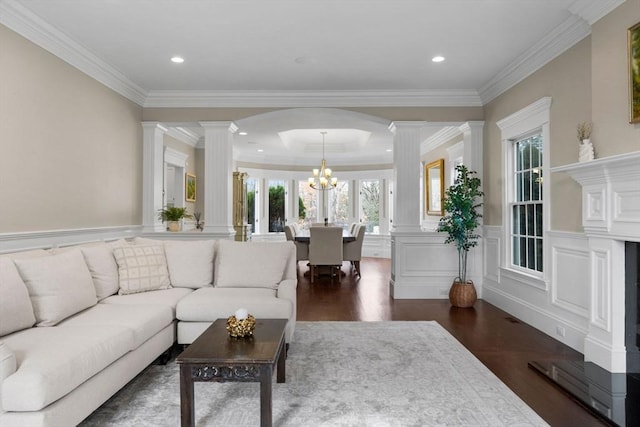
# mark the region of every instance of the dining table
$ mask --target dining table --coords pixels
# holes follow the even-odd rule
[[[295,235],[294,240],[298,242],[305,243],[310,243],[310,233],[309,229],[302,229],[299,233]],[[343,237],[343,243],[352,242],[356,240],[356,236],[352,235],[348,230],[343,229],[342,239]]]

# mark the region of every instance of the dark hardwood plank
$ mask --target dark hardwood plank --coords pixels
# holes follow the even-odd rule
[[[363,258],[361,265],[362,277],[358,279],[348,263],[344,263],[342,269],[346,274],[339,283],[331,283],[328,277],[318,279],[312,284],[302,275],[308,267],[300,261],[297,295],[297,320],[302,321],[378,321],[401,320],[435,320],[444,327],[522,399],[552,426],[580,426],[584,427],[605,425],[563,391],[551,384],[526,365],[529,361],[557,359],[582,360],[581,354],[485,301],[479,300],[474,307],[465,309],[452,307],[447,300],[394,300],[389,293],[390,259]]]

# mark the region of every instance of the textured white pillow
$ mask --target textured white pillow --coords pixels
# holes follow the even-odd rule
[[[166,289],[170,287],[166,258],[164,252],[164,247],[161,245],[153,244],[151,245],[132,245],[114,248],[113,253],[118,266],[119,282],[119,294],[123,295],[153,290]]]
[[[71,315],[98,303],[90,272],[79,249],[70,251],[45,257],[19,259],[13,260],[28,289],[37,322],[36,326],[52,326]]]
[[[211,286],[213,282],[213,267],[215,247],[215,240],[198,240],[196,241],[165,241],[164,245],[171,285],[175,287],[200,288],[206,286]]]
[[[262,287],[276,289],[283,278],[289,252],[289,247],[275,243],[255,242],[238,242],[227,240],[219,240],[216,257],[215,276],[215,287]]]
[[[96,293],[96,296],[99,301],[118,292],[119,288],[118,271],[118,267],[113,254],[113,248],[111,245],[103,244],[102,245],[81,247],[80,249],[91,274]]]
[[[0,336],[4,336],[13,332],[32,327],[36,321],[32,305],[27,288],[19,274],[13,261],[8,258],[0,258]]]

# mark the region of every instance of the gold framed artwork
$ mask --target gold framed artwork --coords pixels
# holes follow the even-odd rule
[[[640,23],[637,24],[629,28],[627,32],[628,49],[629,101],[629,123],[636,123],[640,122]]]
[[[443,200],[444,192],[444,159],[440,159],[430,163],[425,166],[425,193],[426,209],[427,215],[432,215],[443,216],[444,214]]]
[[[186,173],[185,186],[185,200],[191,202],[196,202],[196,175],[188,173]]]

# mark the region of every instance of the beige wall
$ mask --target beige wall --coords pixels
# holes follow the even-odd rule
[[[628,69],[627,54],[627,29],[640,21],[640,0],[626,0],[622,5],[596,23],[593,27],[592,40],[592,71],[593,117],[594,127],[592,139],[595,145],[596,157],[602,157],[631,152],[640,150],[640,125],[629,125]]]
[[[597,158],[626,153],[640,150],[640,125],[628,124],[628,82],[626,29],[640,21],[640,0],[628,0],[618,8],[593,25],[591,35],[522,82],[485,106],[485,150],[484,154],[485,186],[485,225],[501,225],[502,171],[500,132],[495,122],[545,96],[553,97],[551,109],[551,167],[577,162],[576,123],[592,119],[594,126],[592,138]],[[551,228],[555,230],[582,231],[581,220],[581,187],[564,174],[551,174]]]
[[[353,111],[390,120],[405,121],[459,122],[482,120],[482,107],[392,107],[366,108],[341,108],[348,111]],[[143,119],[147,121],[172,122],[223,121],[227,120],[234,121],[280,109],[274,108],[153,108],[144,108]]]
[[[142,152],[142,109],[56,57],[0,25],[0,136],[0,232],[13,232],[141,224]]]
[[[503,189],[502,166],[502,147],[501,134],[496,122],[510,115],[543,97],[552,97],[550,127],[550,155],[552,167],[576,162],[578,154],[578,142],[576,134],[577,123],[591,119],[591,39],[588,37],[514,87],[492,101],[485,106],[484,150],[484,176],[483,187],[485,194],[484,219],[485,225],[502,225],[502,193]],[[551,228],[556,230],[581,231],[581,195],[579,185],[563,174],[551,174],[551,181]]]

